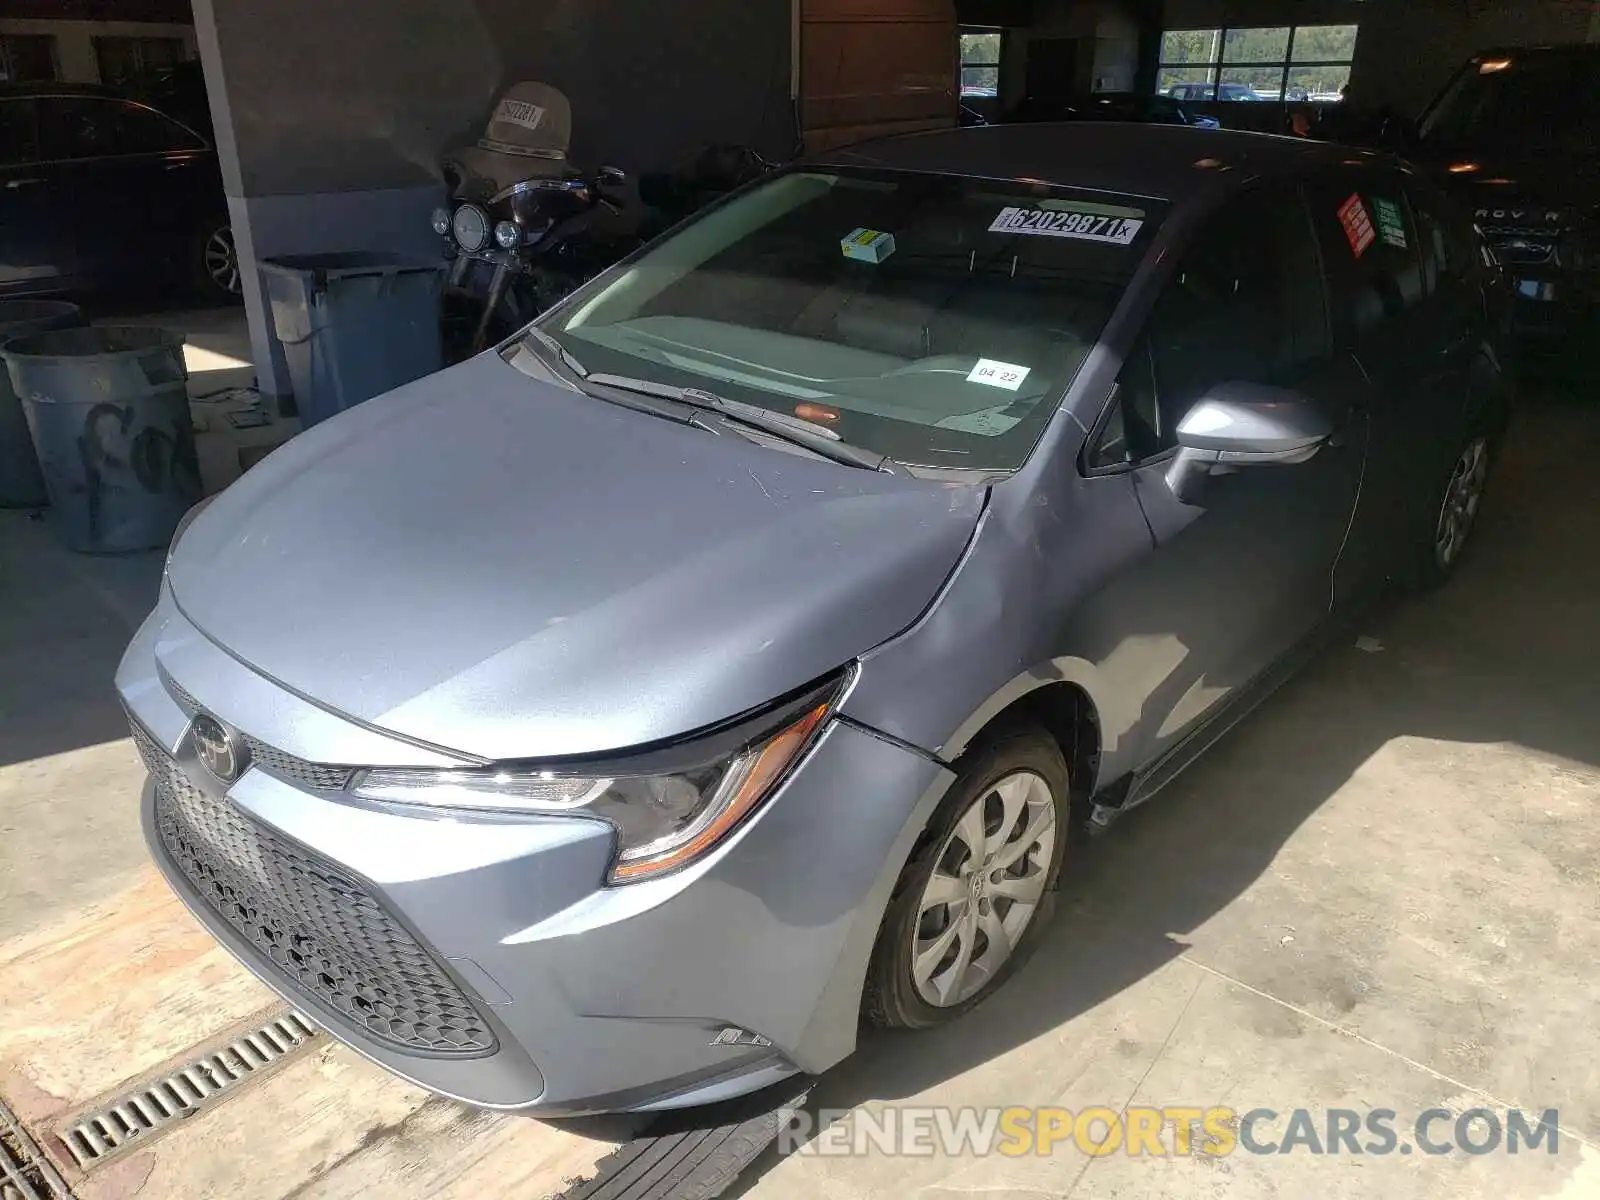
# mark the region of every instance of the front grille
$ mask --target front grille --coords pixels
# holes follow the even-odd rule
[[[212,911],[273,964],[285,982],[351,1022],[374,1041],[401,1051],[445,1057],[478,1057],[495,1051],[496,1041],[484,1018],[429,954],[357,880],[305,848],[255,822],[227,800],[209,796],[190,782],[184,770],[133,720],[133,737],[155,782],[155,826],[167,854]]]
[[[288,754],[256,739],[247,737],[251,764],[287,781],[313,790],[334,791],[342,790],[349,781],[353,771],[347,767],[314,764]]]
[[[247,735],[250,762],[280,779],[312,790],[341,791],[349,782],[354,772],[351,767],[320,764],[305,761]],[[163,670],[161,677],[169,693],[191,718],[203,708],[186,689]]]
[[[1555,246],[1551,242],[1522,237],[1489,238],[1489,248],[1498,262],[1508,265],[1536,265],[1551,262],[1555,252]]]

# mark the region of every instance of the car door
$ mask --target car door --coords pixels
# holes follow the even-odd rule
[[[64,290],[73,284],[74,256],[65,207],[61,195],[58,169],[40,151],[36,101],[30,97],[0,98],[0,295]]]
[[[1364,503],[1337,581],[1342,599],[1361,600],[1405,566],[1405,555],[1436,480],[1426,451],[1449,440],[1440,425],[1441,414],[1449,407],[1453,369],[1442,338],[1439,314],[1428,308],[1423,259],[1417,251],[1418,235],[1399,172],[1386,166],[1346,166],[1323,174],[1310,187],[1311,208],[1329,279],[1337,340],[1351,351],[1372,383],[1372,436]]]
[[[1488,267],[1481,244],[1469,218],[1433,184],[1415,171],[1403,177],[1407,199],[1416,226],[1424,277],[1423,311],[1432,336],[1428,349],[1435,385],[1425,391],[1425,399],[1435,405],[1425,442],[1417,448],[1425,456],[1437,453],[1440,467],[1453,460],[1481,401],[1504,386],[1491,311]]]
[[[179,278],[189,263],[189,243],[199,229],[203,204],[212,202],[213,153],[201,137],[145,106],[109,96],[54,97],[40,108],[40,136],[48,151],[60,160],[63,192],[70,197],[72,226],[80,273],[96,287],[138,286],[157,278]]]
[[[1154,542],[1154,551],[1105,595],[1103,611],[1119,623],[1124,644],[1141,643],[1156,664],[1139,677],[1139,718],[1130,732],[1134,761],[1150,765],[1306,642],[1329,614],[1335,568],[1358,501],[1367,441],[1367,384],[1352,357],[1333,348],[1318,253],[1304,200],[1297,187],[1248,192],[1208,225],[1177,264],[1118,380],[1117,396],[1086,460],[1091,471],[1129,471]],[[1180,503],[1167,482],[1179,421],[1210,387],[1232,381],[1292,387],[1325,408],[1340,430],[1334,441],[1297,466],[1253,466],[1210,479],[1200,503]]]

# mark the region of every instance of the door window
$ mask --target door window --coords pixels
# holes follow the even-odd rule
[[[201,149],[205,144],[188,130],[160,114],[142,106],[118,100],[93,97],[57,97],[42,101],[41,136],[46,158],[53,160],[75,160],[173,152]]]
[[[17,166],[36,163],[39,159],[34,101],[27,99],[0,99],[0,167]]]
[[[1477,237],[1467,220],[1454,211],[1450,205],[1432,186],[1414,178],[1407,181],[1407,190],[1419,232],[1419,249],[1422,258],[1424,283],[1430,293],[1442,286],[1475,286],[1479,281],[1483,260]]]
[[[1422,262],[1418,252],[1418,236],[1398,173],[1376,169],[1345,173],[1336,178],[1321,180],[1309,190],[1312,214],[1333,290],[1335,321],[1358,340],[1370,334],[1396,327],[1426,294]]]
[[[1101,468],[1160,454],[1176,446],[1176,426],[1208,389],[1225,382],[1287,383],[1329,354],[1330,340],[1320,261],[1303,200],[1297,189],[1275,189],[1242,196],[1215,220],[1179,264],[1156,305],[1141,341],[1127,360],[1118,382],[1118,404],[1090,462]]]

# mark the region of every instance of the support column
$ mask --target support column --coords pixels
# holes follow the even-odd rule
[[[196,33],[216,132],[217,147],[244,281],[244,299],[260,389],[264,397],[282,398],[292,391],[257,267],[260,259],[293,254],[369,250],[437,256],[440,248],[427,219],[443,196],[436,165],[445,146],[472,137],[500,84],[500,59],[472,0],[276,0],[268,6],[252,0],[193,0]]]

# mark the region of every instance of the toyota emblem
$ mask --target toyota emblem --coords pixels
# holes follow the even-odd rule
[[[192,725],[193,740],[199,760],[211,774],[224,783],[231,783],[238,779],[245,766],[245,755],[233,735],[214,718],[203,713],[196,716]]]

